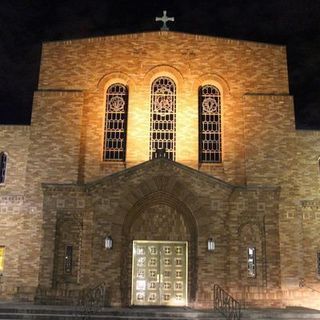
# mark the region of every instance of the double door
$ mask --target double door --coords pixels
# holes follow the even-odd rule
[[[132,277],[132,292],[131,301],[132,305],[152,305],[175,306],[187,306],[187,253],[188,251],[187,242],[179,241],[133,241]]]

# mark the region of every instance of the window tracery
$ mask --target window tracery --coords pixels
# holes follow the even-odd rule
[[[199,161],[203,163],[217,163],[221,162],[221,100],[220,91],[215,86],[211,85],[205,85],[199,88]]]
[[[0,184],[4,184],[6,176],[7,162],[7,153],[3,152],[1,152],[0,155]]]
[[[106,160],[125,161],[126,145],[126,134],[127,120],[128,98],[128,91],[127,87],[120,83],[116,83],[111,85],[107,90],[106,105],[106,109],[104,135],[104,142],[103,159]]]
[[[175,160],[176,138],[176,86],[173,80],[168,77],[159,77],[153,81],[151,89],[151,101],[150,124],[150,159],[158,158],[161,153],[160,150],[163,150],[164,156],[169,159]]]

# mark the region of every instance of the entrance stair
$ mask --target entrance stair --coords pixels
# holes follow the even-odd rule
[[[0,320],[54,320],[137,320],[197,320],[224,320],[225,318],[217,312],[212,310],[197,310],[186,308],[170,308],[166,307],[152,308],[147,307],[145,308],[140,307],[126,308],[105,308],[87,313],[82,309],[78,307],[68,306],[58,306],[23,304],[11,304],[2,302],[0,305]],[[320,311],[316,310],[300,308],[289,308],[285,309],[246,309],[242,310],[241,317],[242,320],[283,320],[320,320]]]

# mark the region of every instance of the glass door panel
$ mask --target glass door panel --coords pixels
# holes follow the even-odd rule
[[[187,305],[187,242],[149,241],[133,241],[133,248],[132,275],[132,290],[131,303],[134,305],[156,305],[179,306],[183,306]]]

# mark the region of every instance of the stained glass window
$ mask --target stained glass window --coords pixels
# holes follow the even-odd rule
[[[256,249],[253,247],[248,247],[247,250],[247,267],[248,274],[247,272],[248,277],[252,278],[256,277]]]
[[[128,91],[127,87],[119,83],[117,83],[110,86],[107,91],[106,104],[106,108],[104,136],[104,147],[103,158],[104,160],[125,161],[126,145],[127,114],[128,108]]]
[[[4,270],[4,262],[5,248],[4,246],[0,246],[0,275]]]
[[[221,162],[221,99],[220,92],[215,86],[211,85],[205,85],[199,88],[199,161],[203,163],[217,163]]]
[[[6,176],[7,160],[7,154],[5,152],[1,152],[0,155],[0,184],[3,184],[5,181]]]
[[[73,250],[73,246],[71,245],[67,245],[65,249],[65,253],[64,268],[65,273],[72,273],[72,266]]]
[[[151,111],[150,115],[151,119],[150,124],[150,159],[158,158],[160,155],[169,159],[175,160],[176,140],[176,86],[173,80],[168,77],[159,77],[153,81],[151,89]]]
[[[319,277],[320,275],[320,251],[318,251],[317,254],[317,273]]]

